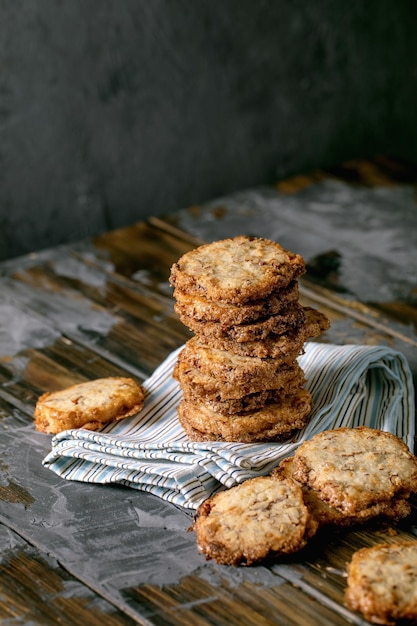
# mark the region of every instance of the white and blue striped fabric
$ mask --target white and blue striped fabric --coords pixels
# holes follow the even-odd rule
[[[182,507],[195,510],[201,502],[221,488],[233,486],[249,478],[268,473],[282,459],[293,454],[300,443],[322,430],[363,425],[391,432],[401,437],[413,451],[415,409],[413,381],[408,363],[403,355],[386,347],[349,345],[339,346],[307,342],[304,354],[298,359],[307,379],[306,387],[312,394],[314,406],[309,423],[297,436],[283,443],[247,444],[212,442],[193,442],[188,439],[177,419],[176,408],[181,398],[181,391],[178,384],[171,376],[180,349],[170,354],[143,385],[146,391],[145,406],[139,414],[108,426],[99,432],[77,429],[67,430],[53,437],[51,450],[42,463],[65,479],[104,484],[115,483],[146,491]]]

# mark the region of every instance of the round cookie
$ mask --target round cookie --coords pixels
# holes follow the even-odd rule
[[[385,502],[394,497],[406,497],[412,492],[417,491],[417,459],[409,450],[404,442],[391,433],[361,426],[356,428],[342,428],[324,431],[301,444],[294,454],[292,473],[296,480],[314,490],[321,500],[345,513],[354,514],[363,509],[380,502]]]
[[[294,431],[302,428],[306,425],[311,409],[311,395],[305,389],[300,389],[291,396],[285,396],[279,403],[267,405],[260,409],[242,414],[225,416],[214,412],[203,402],[199,403],[182,400],[178,407],[178,416],[181,424],[188,434],[193,433],[195,437],[200,432],[200,440],[209,440],[247,443],[288,439]]]
[[[265,359],[269,358],[278,359],[285,363],[292,362],[301,352],[304,344],[307,340],[320,335],[329,328],[330,324],[329,320],[324,314],[319,311],[309,307],[304,307],[305,319],[304,323],[284,334],[280,335],[270,334],[263,340],[240,342],[224,337],[212,337],[208,338],[203,335],[199,336],[200,342],[209,345],[214,349],[230,352],[241,356],[254,357]]]
[[[171,268],[170,283],[175,287],[191,295],[202,295],[209,300],[239,305],[251,300],[258,300],[266,297],[272,292],[287,285],[305,272],[305,261],[300,255],[286,250],[276,243],[264,238],[238,236],[203,245],[184,254]]]
[[[398,623],[402,620],[408,620],[408,623],[416,623],[417,619],[417,541],[401,541],[396,543],[379,544],[368,548],[362,548],[354,553],[347,569],[348,573],[347,584],[345,592],[345,602],[349,609],[361,612],[367,621],[388,626]]]
[[[401,498],[394,498],[368,506],[353,514],[349,514],[333,507],[329,505],[318,497],[317,493],[311,488],[296,481],[303,490],[304,501],[309,510],[320,526],[331,525],[343,528],[365,523],[376,518],[385,519],[395,522],[410,515],[411,509],[409,500]],[[292,469],[293,467],[293,457],[289,457],[281,462],[278,467],[272,471],[272,475],[283,476],[294,480]]]
[[[210,342],[215,339],[239,342],[260,341],[267,339],[272,334],[279,335],[290,332],[304,323],[305,319],[304,309],[300,305],[296,304],[286,309],[281,313],[253,322],[233,325],[228,327],[217,322],[203,322],[185,315],[180,315],[181,322],[199,336],[203,336]]]
[[[174,368],[173,376],[180,384],[184,394],[187,399],[194,397],[203,397],[207,400],[235,400],[254,393],[271,389],[282,389],[287,386],[291,388],[301,386],[305,382],[303,370],[296,361],[291,365],[285,365],[273,363],[262,363],[263,367],[256,369],[256,362],[247,369],[243,363],[241,368],[237,367],[233,369],[227,364],[236,359],[227,359],[224,364],[224,370],[218,367],[222,363],[216,360],[219,354],[215,354],[216,361],[212,361],[213,367],[212,374],[191,365],[181,359],[181,354]]]
[[[244,304],[236,305],[212,301],[200,295],[191,295],[176,288],[173,295],[176,300],[174,308],[178,315],[192,318],[202,322],[215,322],[227,327],[239,324],[252,322],[273,315],[279,314],[291,305],[298,303],[299,293],[298,281],[292,281],[289,285],[274,292],[264,299],[251,301]]]
[[[308,540],[316,531],[317,526],[304,503],[301,490],[293,481],[265,476],[247,480],[243,483],[226,491],[219,492],[202,503],[197,511],[194,527],[196,533],[198,549],[209,559],[214,559],[217,563],[232,565],[251,565],[271,557],[277,557],[296,552],[305,546]]]
[[[36,429],[42,432],[53,434],[72,428],[84,428],[90,430],[97,430],[110,422],[122,419],[137,413],[142,409],[145,397],[143,388],[131,378],[119,377],[108,377],[77,384],[64,389],[43,394],[38,400],[34,412]]]

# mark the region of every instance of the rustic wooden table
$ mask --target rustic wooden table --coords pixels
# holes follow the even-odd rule
[[[393,527],[370,527],[330,534],[301,555],[267,567],[235,568],[208,563],[197,551],[188,513],[151,495],[122,487],[66,482],[41,465],[50,447],[50,436],[35,432],[32,413],[39,394],[88,379],[111,375],[130,375],[142,382],[166,356],[190,336],[173,311],[174,303],[168,281],[170,267],[183,253],[202,242],[240,234],[264,235],[305,256],[309,272],[301,281],[301,301],[327,313],[333,325],[320,339],[326,342],[384,344],[404,352],[417,378],[417,226],[415,186],[416,172],[382,158],[373,162],[350,163],[332,172],[317,172],[259,189],[246,190],[201,206],[184,209],[164,219],[153,219],[88,240],[4,262],[0,267],[1,292],[0,301],[0,620],[3,625],[96,624],[109,626],[124,624],[182,625],[363,624],[362,618],[344,608],[345,566],[355,548],[392,538]],[[395,530],[396,536],[416,536],[416,508],[410,517]]]

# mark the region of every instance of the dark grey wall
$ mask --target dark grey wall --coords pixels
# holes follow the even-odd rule
[[[0,258],[6,258],[161,214],[235,190],[357,156],[367,156],[380,152],[417,160],[417,2],[400,0],[97,0],[0,0]]]

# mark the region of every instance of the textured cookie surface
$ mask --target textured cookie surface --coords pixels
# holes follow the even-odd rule
[[[186,315],[181,315],[180,318],[183,324],[198,335],[206,337],[210,341],[214,338],[222,340],[241,342],[265,340],[272,334],[280,335],[292,330],[301,325],[305,319],[304,308],[297,304],[295,304],[282,312],[254,322],[233,325],[228,327],[217,322],[202,322]]]
[[[122,419],[140,411],[144,402],[144,392],[142,387],[131,378],[119,377],[108,377],[78,384],[59,391],[45,393],[38,400],[35,410],[35,426],[38,431],[54,434],[70,428],[83,428],[95,431],[110,422]]]
[[[253,300],[264,298],[277,288],[285,286],[305,272],[305,263],[301,256],[286,250],[276,243],[262,238],[239,236],[203,245],[185,254],[171,268],[170,282],[177,288],[190,294],[202,295],[210,300],[238,304]]]
[[[192,295],[175,288],[173,295],[176,300],[174,307],[178,315],[192,318],[202,322],[215,322],[225,326],[230,326],[243,323],[248,323],[280,313],[289,306],[298,302],[299,294],[298,281],[292,281],[289,285],[271,293],[267,298],[248,302],[244,304],[236,305],[212,301],[200,295]]]
[[[361,549],[354,553],[348,567],[348,575],[345,602],[351,610],[360,611],[367,620],[373,623],[390,625],[396,623],[400,620],[407,620],[414,623],[417,619],[417,541],[409,541],[390,544],[381,544],[368,548]]]
[[[284,365],[279,362],[259,363],[259,368],[256,367],[258,359],[253,359],[254,363],[238,363],[236,358],[226,359],[224,369],[216,359],[212,361],[213,368],[212,372],[192,366],[185,361],[179,361],[175,366],[173,375],[180,382],[184,396],[188,399],[193,396],[197,396],[216,401],[237,400],[251,394],[270,389],[281,389],[285,386],[290,390],[304,383],[304,373],[296,361],[291,365]],[[232,364],[229,368],[226,363]],[[234,362],[237,367],[232,367]]]
[[[206,555],[206,559],[213,559],[219,563],[233,565],[243,564],[250,565],[270,557],[276,557],[294,552],[304,547],[308,539],[316,530],[316,526],[304,504],[300,488],[292,481],[270,477],[260,477],[248,480],[241,484],[226,491],[220,492],[207,500],[199,507],[194,527],[196,533],[199,550]]]
[[[298,483],[302,489],[305,503],[313,517],[315,518],[320,526],[329,525],[340,527],[350,527],[356,525],[363,524],[371,520],[377,519],[387,519],[396,522],[403,518],[407,517],[411,511],[411,506],[407,499],[400,498],[394,498],[368,506],[352,514],[344,512],[329,505],[318,497],[317,493],[306,485]],[[282,461],[277,468],[273,469],[272,475],[280,475],[295,480],[292,472],[293,464],[293,458],[291,457]]]
[[[306,340],[320,335],[331,326],[329,320],[324,314],[319,311],[309,307],[304,307],[305,319],[304,323],[284,334],[278,335],[271,333],[263,340],[257,340],[240,342],[224,337],[206,337],[202,334],[199,338],[201,342],[211,346],[212,348],[230,352],[241,356],[256,357],[264,359],[269,358],[281,359],[281,361],[287,363],[293,361],[300,353]]]
[[[406,497],[412,492],[417,491],[417,459],[409,450],[404,442],[390,433],[364,427],[357,427],[323,431],[301,445],[294,454],[293,467],[293,475],[296,480],[314,490],[320,499],[346,513],[353,514],[371,505],[388,500],[394,497]]]
[[[278,403],[268,405],[260,409],[242,414],[225,416],[213,411],[203,403],[190,402],[183,400],[178,407],[178,415],[180,423],[188,433],[202,433],[203,440],[217,440],[241,442],[246,443],[276,440],[287,438],[297,429],[301,429],[308,422],[307,418],[311,411],[311,396],[305,389],[299,389],[293,396],[286,396]]]

